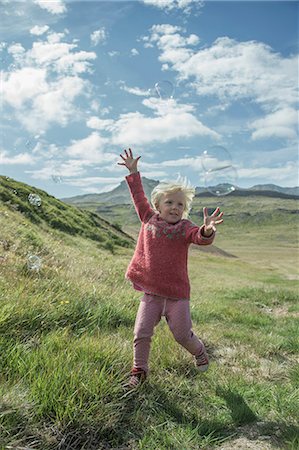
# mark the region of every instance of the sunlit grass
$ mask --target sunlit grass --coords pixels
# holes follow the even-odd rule
[[[138,392],[127,395],[122,388],[132,364],[132,342],[134,321],[141,294],[134,291],[124,279],[124,273],[134,249],[116,248],[114,253],[99,247],[92,241],[34,225],[20,214],[4,207],[0,210],[1,236],[10,242],[9,249],[0,251],[4,258],[0,266],[0,390],[1,394],[0,417],[0,440],[3,449],[14,448],[93,450],[103,447],[141,449],[170,449],[185,450],[217,448],[241,434],[244,426],[259,430],[260,436],[272,434],[277,448],[295,449],[298,442],[298,290],[293,281],[284,279],[284,274],[245,260],[240,257],[232,258],[191,250],[189,268],[192,289],[191,308],[194,331],[206,342],[211,361],[210,370],[204,374],[197,373],[189,354],[175,342],[164,320],[157,327],[152,347],[149,379]],[[28,270],[26,260],[28,252],[36,252],[42,257],[42,268],[37,272]],[[231,247],[225,238],[226,251]]]

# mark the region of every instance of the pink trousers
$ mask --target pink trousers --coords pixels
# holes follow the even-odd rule
[[[193,332],[191,328],[192,324],[190,314],[190,305],[188,300],[178,300],[146,294],[140,299],[140,303],[136,318],[134,330],[134,342],[133,346],[134,352],[134,358],[133,367],[142,369],[148,372],[148,362],[150,350],[151,340],[154,331],[154,327],[158,324],[162,316],[165,316],[168,325],[176,341],[185,348],[193,355],[199,355],[204,348],[203,344]]]

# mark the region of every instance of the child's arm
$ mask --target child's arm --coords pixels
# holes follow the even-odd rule
[[[129,147],[129,154],[125,149],[124,151],[125,155],[120,155],[124,162],[125,163],[118,163],[119,165],[123,165],[127,167],[130,172],[130,175],[126,176],[126,179],[136,211],[139,217],[142,222],[146,222],[154,213],[144,193],[142,184],[140,174],[137,167],[138,161],[141,157],[134,158],[131,150]]]
[[[212,243],[215,237],[216,225],[221,224],[223,221],[222,217],[224,213],[219,211],[221,210],[217,207],[215,211],[209,217],[207,207],[203,208],[204,224],[200,228],[194,225],[189,227],[187,230],[187,241],[195,244],[202,245],[208,245]]]

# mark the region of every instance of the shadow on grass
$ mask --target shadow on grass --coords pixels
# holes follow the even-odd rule
[[[186,413],[185,409],[179,406],[179,403],[169,396],[163,389],[156,385],[146,383],[139,391],[131,393],[129,397],[124,400],[126,404],[124,410],[125,414],[123,416],[124,422],[121,427],[123,430],[133,426],[135,437],[137,441],[142,439],[148,432],[146,424],[150,415],[154,410],[156,419],[158,417],[168,417],[170,423],[175,422],[181,426],[191,428],[196,431],[199,442],[206,438],[211,438],[213,442],[222,442],[232,435],[233,430],[226,426],[221,421],[205,419],[199,420],[196,414]],[[144,418],[144,423],[136,423],[134,416],[138,410],[143,410]],[[144,404],[149,403],[150,405],[148,414]]]
[[[236,426],[257,422],[258,418],[254,412],[250,408],[240,394],[234,392],[229,389],[223,389],[222,387],[218,386],[216,390],[217,395],[225,400],[227,405],[231,412],[231,416]]]
[[[229,389],[225,389],[220,386],[218,386],[215,393],[220,397],[224,399],[231,412],[231,416],[237,428],[235,431],[237,437],[244,437],[249,440],[255,440],[262,438],[269,440],[269,441],[273,447],[282,448],[281,445],[286,443],[288,449],[294,450],[298,448],[299,440],[299,427],[277,422],[263,422],[251,409],[240,394],[236,393]]]
[[[148,428],[151,422],[157,424],[157,419],[164,421],[167,416],[170,423],[175,422],[180,426],[192,428],[198,443],[210,440],[212,446],[219,444],[224,441],[241,437],[254,441],[258,439],[265,439],[272,444],[274,448],[286,448],[293,450],[297,449],[299,431],[298,427],[276,422],[262,422],[245,402],[241,395],[218,385],[217,394],[224,399],[231,413],[235,426],[228,424],[216,419],[201,419],[194,413],[187,412],[177,401],[162,388],[155,384],[146,383],[140,389],[125,396],[119,391],[119,398],[113,398],[113,414],[110,420],[108,416],[104,421],[94,419],[87,422],[75,420],[67,423],[53,423],[45,418],[46,424],[36,424],[39,429],[35,427],[36,437],[30,433],[33,423],[28,423],[24,416],[17,416],[15,410],[12,411],[8,404],[1,410],[6,413],[2,419],[2,424],[11,435],[12,441],[6,440],[7,443],[14,443],[13,434],[23,445],[36,443],[44,450],[106,450],[110,449],[127,450],[138,448],[138,444],[148,432]],[[292,443],[288,446],[281,446],[287,442]],[[158,448],[147,447],[151,450]],[[113,418],[115,412],[117,418]]]

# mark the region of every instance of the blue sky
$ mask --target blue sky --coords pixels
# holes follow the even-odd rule
[[[0,173],[40,188],[59,198],[88,193],[109,191],[118,185],[127,173],[125,168],[117,165],[124,148],[131,147],[136,155],[142,155],[139,166],[142,175],[159,180],[174,179],[179,175],[186,177],[195,186],[204,186],[205,172],[201,164],[203,152],[217,146],[224,147],[229,153],[237,185],[244,188],[257,184],[272,183],[284,186],[298,186],[298,1],[202,1],[196,0],[84,1],[44,0],[21,1],[1,0],[0,6],[2,20],[0,42],[1,80]],[[160,96],[162,84],[174,88],[174,93]]]

